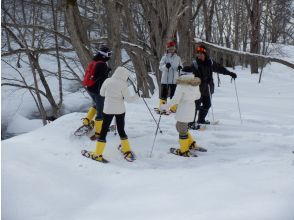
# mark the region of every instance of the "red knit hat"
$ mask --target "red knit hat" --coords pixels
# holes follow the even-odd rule
[[[176,43],[173,41],[171,41],[167,43],[167,48],[176,48]]]

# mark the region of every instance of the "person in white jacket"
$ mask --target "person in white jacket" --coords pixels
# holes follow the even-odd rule
[[[117,67],[113,75],[109,78],[105,80],[101,87],[100,91],[100,95],[105,97],[103,112],[103,122],[102,127],[99,138],[97,139],[95,152],[93,152],[92,158],[96,160],[101,161],[106,160],[103,158],[103,154],[106,144],[106,136],[113,117],[115,117],[117,125],[117,129],[121,140],[121,144],[118,149],[123,153],[125,158],[129,161],[135,160],[135,156],[130,147],[127,135],[124,130],[125,120],[125,110],[126,112],[124,101],[131,102],[135,101],[139,98],[136,94],[132,95],[129,93],[127,80],[129,76],[129,71],[123,67]]]
[[[194,77],[191,67],[185,67],[180,71],[180,75],[177,81],[177,85],[175,93],[173,98],[167,104],[161,105],[160,110],[165,112],[171,105],[178,104],[177,110],[175,115],[176,123],[176,128],[179,133],[179,138],[180,148],[173,152],[177,155],[186,157],[190,157],[192,155],[190,149],[196,148],[196,144],[188,130],[188,123],[194,118],[195,110],[195,100],[199,99],[201,95],[199,90],[199,86],[201,81],[198,77]]]
[[[161,79],[160,98],[159,107],[163,104],[165,104],[167,100],[168,96],[169,93],[170,95],[170,100],[174,95],[176,87],[176,81],[177,79],[182,66],[181,58],[177,55],[176,50],[176,46],[175,42],[172,41],[167,43],[167,53],[162,57],[160,62],[159,69],[162,73]],[[170,111],[175,112],[176,110],[176,106],[172,106]]]

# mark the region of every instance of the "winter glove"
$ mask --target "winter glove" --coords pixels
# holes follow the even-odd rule
[[[171,67],[171,64],[170,63],[166,63],[166,68],[170,69],[169,68]]]
[[[182,66],[179,65],[177,69],[179,72],[182,68]]]
[[[234,79],[238,78],[237,77],[237,74],[233,72],[230,72],[230,76]]]

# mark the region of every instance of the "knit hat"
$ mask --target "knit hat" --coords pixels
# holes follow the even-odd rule
[[[196,53],[200,53],[207,54],[207,50],[205,46],[201,45],[199,46],[197,46],[195,51]]]
[[[176,43],[173,41],[171,41],[167,43],[167,49],[176,49]]]

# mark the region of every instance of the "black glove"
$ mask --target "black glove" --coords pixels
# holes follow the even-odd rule
[[[182,68],[182,66],[179,65],[177,69],[179,72]]]
[[[166,63],[166,68],[170,69],[169,68],[171,67],[171,64],[170,63]]]
[[[237,77],[237,74],[233,72],[230,72],[230,76],[234,79],[238,78]]]

